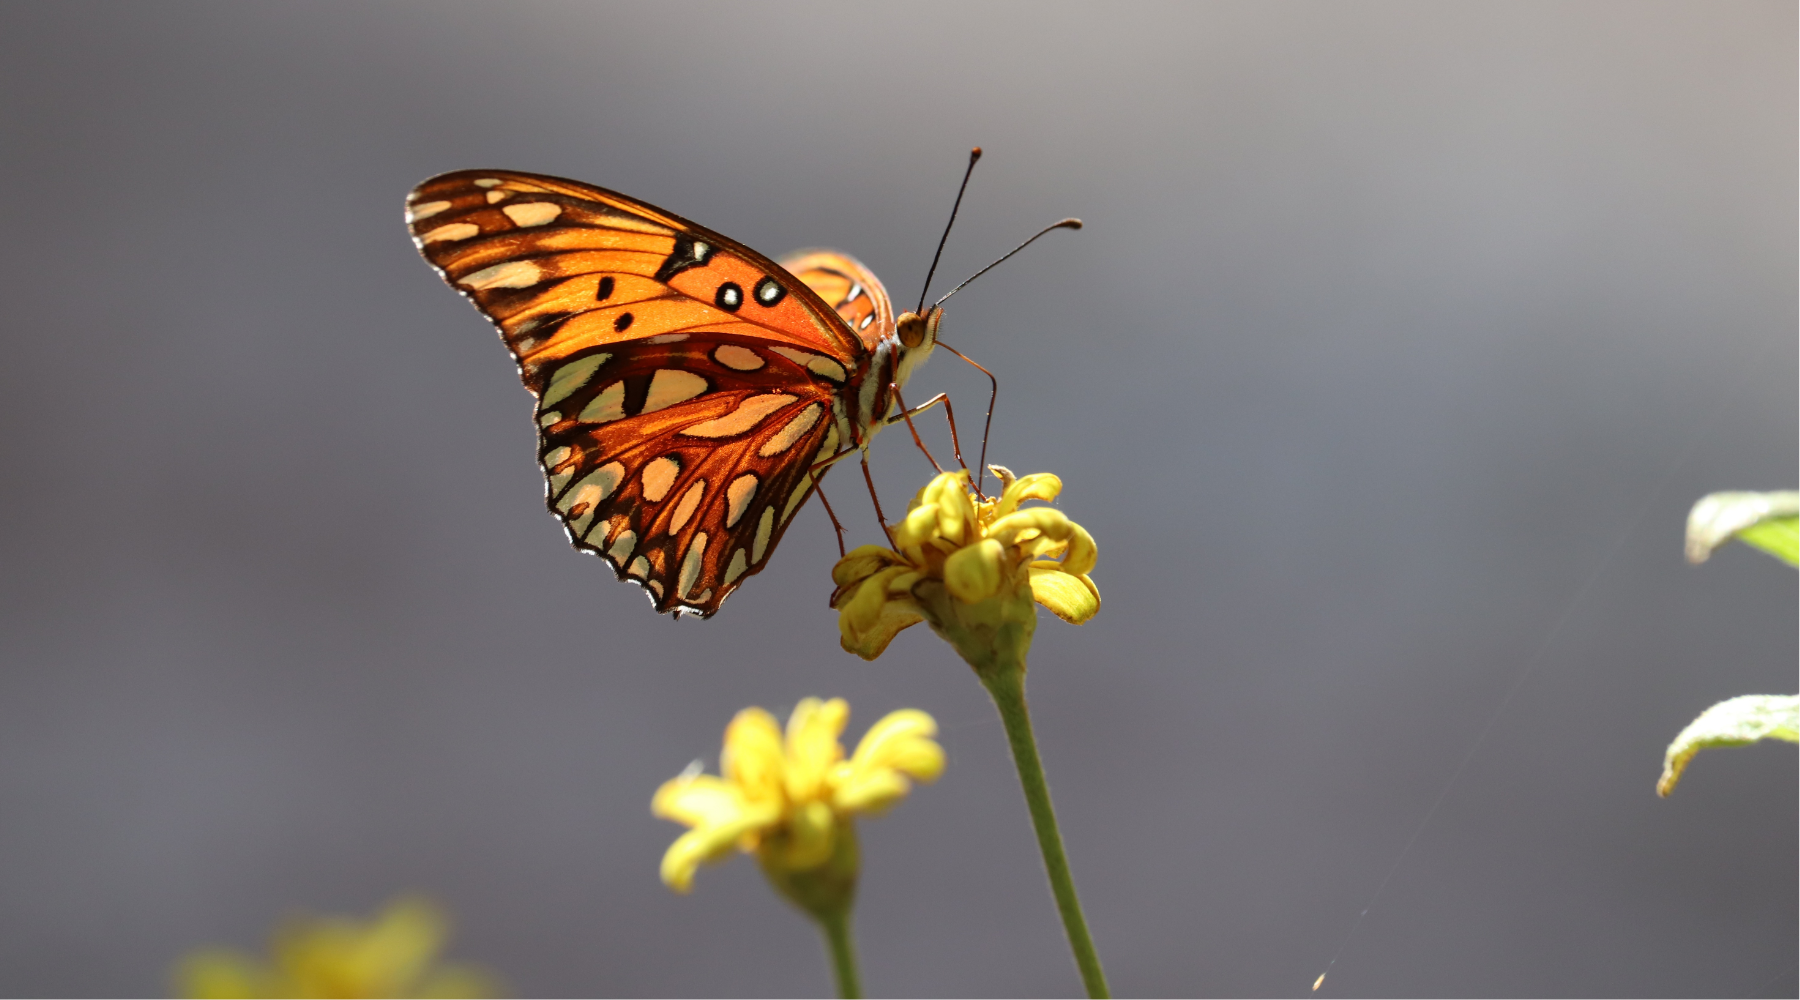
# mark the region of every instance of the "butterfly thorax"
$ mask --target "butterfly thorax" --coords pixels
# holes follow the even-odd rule
[[[923,317],[910,311],[903,314],[895,321],[893,331],[881,337],[874,346],[869,373],[858,395],[859,404],[856,422],[861,442],[865,445],[881,428],[894,405],[895,386],[904,387],[912,375],[929,357],[935,347],[938,328],[942,318],[942,309],[933,306]]]

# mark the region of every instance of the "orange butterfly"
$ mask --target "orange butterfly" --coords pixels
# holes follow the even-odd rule
[[[710,616],[733,589],[765,566],[788,524],[835,459],[863,447],[882,426],[899,388],[934,349],[942,308],[896,316],[881,281],[850,256],[830,250],[802,251],[777,263],[734,241],[635,199],[575,181],[508,171],[470,170],[427,179],[408,196],[407,222],[423,257],[497,326],[534,398],[548,508],[561,519],[574,545],[608,559],[619,577],[641,583],[659,611]]]

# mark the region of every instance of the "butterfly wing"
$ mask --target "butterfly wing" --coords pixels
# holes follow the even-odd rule
[[[644,584],[658,610],[711,614],[744,577],[761,569],[822,470],[811,469],[849,436],[845,401],[854,398],[867,363],[865,343],[813,289],[767,258],[709,230],[614,192],[563,179],[501,171],[461,171],[427,180],[408,197],[408,221],[421,254],[498,326],[526,386],[538,400],[537,417],[548,507],[561,518],[575,545],[609,559],[618,575]]]
[[[880,280],[861,262],[837,250],[810,249],[795,252],[780,259],[781,266],[813,290],[854,331],[868,352],[873,353],[881,340],[890,338],[894,335],[895,317],[889,296]]]

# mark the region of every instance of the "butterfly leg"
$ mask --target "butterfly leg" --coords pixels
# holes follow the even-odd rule
[[[873,481],[867,458],[867,451],[865,447],[861,452],[861,467],[874,507],[877,517],[882,529],[884,537],[888,540],[889,544],[893,544],[893,537],[880,504]]]
[[[940,474],[944,471],[923,443],[919,434],[911,419],[912,412],[907,408],[897,383],[890,383],[890,388],[894,395],[895,401],[900,409],[899,417],[906,422],[915,444],[933,466],[935,471]]]
[[[830,504],[822,490],[822,485],[815,482],[814,489],[822,503],[827,514],[836,532],[838,547],[840,551],[840,559],[847,554],[844,540],[844,528],[837,518]]]
[[[940,403],[944,406],[949,428],[952,438],[954,457],[963,470],[971,474],[971,483],[975,484],[976,493],[985,500],[987,495],[980,489],[979,477],[968,467],[960,451],[960,440],[952,404],[946,393],[940,393],[917,406],[888,418],[885,422],[887,426],[905,419],[911,427],[911,418]]]
[[[822,472],[852,453],[861,452],[863,471],[878,518],[882,526],[885,537],[892,539],[872,481],[872,477],[867,462],[867,453],[859,443],[845,449],[813,465],[810,471],[814,476],[815,488],[818,493],[838,533],[840,556],[846,552],[843,540],[843,528],[818,485],[818,480],[822,478]]]
[[[987,468],[986,453],[997,396],[998,385],[996,377],[988,370],[941,340],[936,341],[937,345],[944,348],[979,370],[989,378],[991,385],[990,402],[985,419],[981,451],[979,460],[980,470],[977,480],[985,476]],[[982,494],[981,485],[978,480],[976,490],[978,494]],[[955,433],[955,425],[952,419],[953,440]]]
[[[946,417],[952,439],[954,455],[958,463],[966,472],[970,471],[961,453],[959,435],[952,404],[947,394],[943,394],[943,403],[946,413]],[[977,495],[985,499],[986,495],[981,489],[981,485],[977,480],[974,484]]]

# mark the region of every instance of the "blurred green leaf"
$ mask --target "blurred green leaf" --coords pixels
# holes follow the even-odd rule
[[[1792,565],[1800,564],[1800,491],[1771,492],[1720,492],[1707,495],[1695,504],[1689,514],[1686,536],[1686,556],[1691,563],[1702,563],[1721,545],[1733,536]]]
[[[1766,520],[1738,532],[1737,536],[1740,541],[1769,553],[1792,565],[1800,565],[1800,518],[1786,517]]]
[[[1700,749],[1746,745],[1768,737],[1800,743],[1800,696],[1776,695],[1745,695],[1723,701],[1709,708],[1682,730],[1666,750],[1664,770],[1657,786],[1658,795],[1666,797],[1673,791],[1689,761]]]

